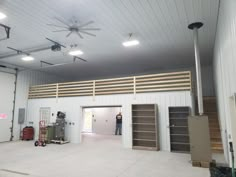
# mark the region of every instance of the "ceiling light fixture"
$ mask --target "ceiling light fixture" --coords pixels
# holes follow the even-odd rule
[[[0,12],[0,20],[6,18],[7,17],[4,13]]]
[[[79,55],[82,55],[84,53],[80,50],[73,50],[69,52],[69,55],[75,56]]]
[[[122,43],[124,45],[122,46],[128,47],[132,46],[139,45],[139,41],[135,39],[131,40],[131,38],[133,34],[131,33],[129,33],[129,40]]]
[[[35,59],[31,56],[29,55],[28,55],[21,58],[23,59],[21,60],[26,61],[31,61]]]
[[[124,42],[123,41],[123,46],[127,47],[134,46],[139,44],[139,41],[137,40],[132,40]]]

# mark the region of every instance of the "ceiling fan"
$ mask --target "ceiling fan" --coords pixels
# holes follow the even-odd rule
[[[96,35],[92,33],[88,32],[91,31],[96,31],[100,30],[100,28],[96,28],[88,27],[87,26],[95,22],[93,21],[89,21],[85,23],[81,24],[79,24],[77,20],[74,18],[73,17],[70,21],[70,23],[68,23],[58,18],[54,18],[61,24],[47,24],[48,26],[52,26],[58,28],[58,29],[51,32],[67,32],[69,33],[65,36],[68,37],[73,33],[77,34],[81,39],[85,38],[81,35],[84,34],[96,37]]]

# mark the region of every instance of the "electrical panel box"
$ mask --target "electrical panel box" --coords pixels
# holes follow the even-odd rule
[[[23,124],[25,120],[25,108],[19,108],[18,117],[18,124]]]

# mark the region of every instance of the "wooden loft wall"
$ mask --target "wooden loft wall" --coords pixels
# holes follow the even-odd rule
[[[29,99],[46,98],[71,97],[78,96],[95,96],[100,95],[123,94],[131,94],[151,92],[170,91],[182,91],[187,90],[192,91],[192,86],[191,71],[183,71],[181,72],[176,72],[166,73],[147,75],[128,77],[109,79],[97,80],[70,82],[59,83],[42,85],[31,86],[29,90]]]

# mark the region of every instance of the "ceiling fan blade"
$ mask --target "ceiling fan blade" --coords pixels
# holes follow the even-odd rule
[[[96,35],[94,34],[83,31],[80,31],[80,33],[82,33],[92,36],[96,37]]]
[[[54,31],[51,32],[61,32],[70,31],[68,30],[56,30]]]
[[[69,29],[67,27],[58,25],[52,24],[45,24],[49,26],[54,26],[55,27]]]
[[[82,40],[83,38],[83,37],[78,31],[77,34]]]
[[[55,17],[55,19],[68,27],[70,27],[67,23],[60,19]]]
[[[75,56],[74,59],[78,59],[83,61],[86,62],[88,61],[84,59],[83,58]]]
[[[78,30],[83,30],[81,31],[86,30],[102,30],[99,28],[82,28]]]
[[[94,23],[94,21],[90,21],[88,22],[78,26],[78,28],[81,28],[90,24]]]
[[[72,34],[72,31],[70,32],[65,36],[68,37]]]

